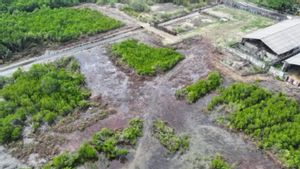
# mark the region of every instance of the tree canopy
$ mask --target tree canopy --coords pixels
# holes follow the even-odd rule
[[[0,103],[0,143],[7,143],[19,139],[22,135],[22,129],[28,122],[34,126],[32,127],[38,127],[40,124],[45,123],[52,124],[59,116],[64,116],[73,111],[74,108],[79,107],[84,107],[88,104],[87,100],[90,94],[88,90],[84,86],[84,77],[79,72],[79,66],[74,59],[67,58],[50,64],[40,64],[32,66],[30,70],[26,72],[21,70],[16,71],[11,78],[4,78],[0,90],[0,98],[3,99]]]
[[[116,28],[120,26],[121,22],[108,17],[98,12],[87,9],[82,9],[60,8],[55,9],[43,8],[29,13],[27,12],[17,12],[12,14],[6,13],[0,14],[0,24],[5,26],[0,26],[0,59],[9,59],[12,53],[22,51],[38,44],[40,45],[51,42],[63,42],[80,37],[85,35],[89,35],[98,33]]]

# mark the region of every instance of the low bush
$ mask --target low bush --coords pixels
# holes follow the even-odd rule
[[[298,169],[300,168],[300,135],[299,131],[300,127],[300,112],[299,105],[295,100],[291,99],[280,93],[273,93],[254,84],[235,83],[220,91],[220,95],[215,97],[209,105],[209,110],[213,109],[216,105],[223,104],[228,104],[235,105],[235,109],[228,117],[230,127],[240,130],[256,139],[257,139],[259,147],[269,150],[273,150],[284,163],[287,167]]]
[[[296,10],[297,0],[249,0],[260,5],[262,5],[266,7],[282,11],[295,12]]]
[[[142,133],[143,125],[143,121],[140,119],[133,119],[129,121],[129,126],[123,130],[122,135],[121,134],[122,138],[121,139],[126,143],[128,144],[135,145],[137,141],[137,138],[142,136],[143,132]]]
[[[212,72],[210,73],[209,73],[207,78],[205,79],[200,80],[191,85],[188,86],[182,89],[176,91],[176,94],[175,94],[177,98],[182,98],[184,97],[188,102],[189,103],[193,103],[197,101],[200,98],[213,90],[217,89],[221,84],[222,80],[220,74],[217,72]]]
[[[224,160],[220,155],[218,155],[212,160],[210,169],[231,169],[231,166],[226,162]]]
[[[161,120],[155,120],[153,124],[153,130],[152,132],[154,137],[159,140],[161,144],[171,152],[174,153],[178,151],[179,151],[182,153],[188,150],[189,146],[189,137],[186,135],[181,136],[177,136],[173,128],[167,126],[167,123]]]
[[[77,4],[85,2],[95,2],[98,0],[0,0],[0,12],[8,12],[21,11],[25,11],[30,12],[35,10],[46,6],[52,8],[56,8],[60,7],[77,5]]]
[[[127,132],[118,131],[114,131],[107,128],[103,128],[98,132],[94,134],[91,141],[86,143],[83,143],[77,151],[70,153],[63,153],[55,157],[45,165],[41,168],[46,169],[57,169],[74,168],[87,162],[92,162],[98,160],[98,153],[102,153],[111,160],[114,159],[120,159],[124,158],[128,154],[128,150],[124,148],[119,148],[124,144],[133,146],[136,144],[138,137],[142,137],[143,120],[136,118],[129,120],[129,126],[122,130]],[[130,136],[122,134],[129,132]],[[124,142],[124,138],[129,141]]]
[[[166,71],[170,69],[176,65],[179,61],[183,59],[183,56],[177,52],[171,49],[167,48],[155,48],[142,43],[140,43],[136,40],[126,40],[119,43],[113,44],[111,50],[113,55],[120,59],[123,62],[136,71],[137,74],[142,75],[153,75],[158,72],[162,71]]]
[[[9,25],[0,27],[1,36],[0,43],[0,59],[5,60],[9,60],[12,54],[13,53],[20,52],[38,45],[46,45],[50,42],[58,42],[56,43],[64,42],[84,36],[95,34],[116,28],[121,26],[121,22],[115,20],[96,11],[85,9],[61,8],[55,9],[43,8],[30,13],[24,12],[19,12],[12,14],[4,13],[0,13],[0,25]]]
[[[109,159],[121,158],[126,155],[128,153],[126,149],[124,149],[118,148],[118,145],[126,144],[127,145],[135,145],[137,142],[138,137],[142,137],[143,124],[143,120],[139,119],[131,119],[128,126],[121,131],[113,131],[110,129],[104,128],[102,129],[94,135],[93,139],[93,143],[98,151],[103,152]]]
[[[77,61],[73,58],[69,58],[64,60],[60,60],[54,63],[34,65],[27,72],[20,70],[16,71],[11,78],[3,78],[0,90],[0,98],[3,98],[3,101],[0,101],[0,144],[7,143],[19,139],[21,136],[21,132],[27,121],[34,123],[37,128],[42,123],[52,124],[58,117],[67,115],[69,113],[79,106],[82,101],[86,101],[89,97],[90,93],[84,86],[84,77],[80,74],[78,69],[68,69],[68,64]],[[62,67],[58,67],[59,62],[66,62]]]
[[[93,161],[98,159],[97,152],[95,148],[87,143],[83,143],[85,144],[81,145],[78,151],[78,155],[79,163],[84,163],[86,161]]]

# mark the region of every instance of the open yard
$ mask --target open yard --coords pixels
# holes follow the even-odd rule
[[[215,7],[206,9],[199,13],[196,13],[185,18],[167,22],[160,25],[169,30],[179,33],[178,36],[185,39],[197,35],[201,35],[209,39],[217,46],[222,47],[230,45],[239,41],[242,36],[243,35],[252,31],[269,26],[275,23],[273,20],[241,10],[235,9],[220,5]]]
[[[276,23],[272,20],[243,11],[220,5],[176,19],[161,24],[169,30],[177,31],[177,36],[166,33],[149,24],[143,23],[115,8],[88,3],[72,8],[51,9],[58,12],[68,10],[76,16],[78,11],[89,13],[89,19],[79,16],[76,23],[70,21],[70,26],[86,33],[73,32],[74,38],[84,36],[120,27],[119,19],[127,26],[104,34],[100,39],[97,34],[94,39],[61,45],[59,49],[51,50],[46,54],[27,61],[20,61],[7,66],[0,67],[0,75],[9,76],[19,68],[25,69],[0,80],[0,131],[7,131],[9,137],[0,137],[0,142],[4,143],[0,150],[0,167],[19,168],[26,165],[35,168],[47,168],[117,169],[209,169],[221,167],[237,169],[281,169],[280,159],[288,161],[291,167],[297,165],[298,142],[296,134],[297,122],[293,123],[293,134],[284,131],[276,132],[282,128],[269,128],[273,121],[268,121],[264,117],[274,120],[284,119],[279,123],[288,126],[290,117],[298,120],[299,116],[296,101],[292,101],[287,97],[293,97],[300,101],[299,89],[287,86],[282,82],[274,79],[265,74],[242,76],[238,72],[228,68],[222,63],[228,56],[221,52],[222,48],[240,40],[243,34]],[[184,8],[170,3],[162,5],[153,5],[150,10],[158,13],[162,11],[173,12]],[[237,94],[231,91],[233,82],[246,82],[241,90],[235,90]],[[65,64],[52,62],[67,56],[73,57]],[[244,119],[243,113],[257,119],[250,123]],[[276,105],[279,111],[272,109],[273,100],[279,100],[283,103]],[[294,109],[293,116],[289,116],[285,103]],[[288,96],[272,95],[272,92],[285,92]],[[166,45],[162,42],[167,39],[172,39],[174,43]],[[272,116],[267,110],[277,111],[278,116]],[[255,83],[258,87],[252,92],[250,83]],[[245,63],[241,60],[236,59],[242,68]],[[50,9],[44,7],[32,14]],[[278,134],[285,135],[281,140],[276,138]],[[67,21],[57,16],[59,23]],[[256,138],[258,142],[249,138],[246,134]],[[107,28],[107,23],[113,23],[111,27]],[[56,39],[61,37],[57,30]],[[285,150],[285,153],[276,153],[280,150]],[[27,16],[23,12],[15,14]],[[257,103],[264,98],[266,102]],[[231,130],[230,126],[240,131]],[[270,91],[259,89],[265,87]],[[42,19],[44,26],[47,22]],[[31,66],[38,63],[43,65]],[[264,113],[257,113],[262,109]]]
[[[127,153],[125,164],[118,160],[111,160],[100,154],[99,158],[84,164],[86,168],[90,167],[115,169],[120,168],[169,168],[209,168],[212,158],[218,153],[222,154],[227,161],[242,168],[253,167],[257,168],[262,167],[276,169],[277,165],[253,145],[243,139],[241,135],[229,132],[215,124],[215,114],[206,114],[204,108],[213,94],[209,94],[193,104],[188,104],[184,101],[177,100],[175,96],[176,90],[203,78],[212,70],[210,59],[213,53],[212,47],[199,37],[184,41],[172,47],[186,57],[169,71],[149,80],[135,80],[122,69],[111,62],[107,45],[102,45],[77,53],[74,57],[79,61],[81,73],[85,76],[87,86],[91,91],[92,102],[106,106],[104,108],[92,106],[86,111],[80,111],[58,123],[53,128],[49,128],[47,133],[30,135],[26,136],[26,140],[31,140],[13,151],[14,156],[23,159],[27,164],[34,165],[43,159],[48,159],[59,152],[68,151],[77,151],[80,146],[102,128],[119,129],[125,128],[130,118],[141,118],[144,122],[143,137],[139,138],[136,146]],[[188,136],[189,148],[186,148],[186,139],[182,136],[183,142],[182,153],[169,154],[169,150],[164,147],[165,142],[160,143],[161,136],[155,138],[152,134],[154,121],[160,119],[167,122],[169,127],[176,131],[176,136],[170,135],[171,139],[176,139],[183,134]],[[154,46],[160,46],[158,39],[144,32],[129,37]],[[107,115],[97,120],[92,120],[102,110],[108,111]],[[41,145],[47,145],[50,136],[55,138],[50,145],[42,148]],[[225,85],[232,79],[224,78]],[[127,39],[118,39],[117,44]],[[30,147],[32,151],[24,151]],[[39,140],[38,144],[33,140]]]

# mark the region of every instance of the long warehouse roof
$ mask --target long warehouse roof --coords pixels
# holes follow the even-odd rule
[[[300,66],[300,53],[284,61],[287,62],[289,64],[293,65],[297,65]]]
[[[256,31],[245,36],[242,38],[249,39],[255,39],[260,40],[266,45],[274,52],[278,55],[280,55],[298,47],[300,47],[300,19],[292,19],[290,20],[286,20],[284,21],[263,29]]]

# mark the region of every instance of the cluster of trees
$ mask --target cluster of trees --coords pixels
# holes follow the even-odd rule
[[[36,129],[40,124],[45,123],[52,124],[59,116],[64,116],[73,111],[74,108],[79,107],[83,108],[88,106],[89,91],[84,86],[84,77],[79,73],[78,69],[79,67],[75,59],[71,58],[67,58],[50,64],[45,64],[35,65],[27,72],[20,70],[16,71],[11,78],[2,79],[2,84],[0,90],[0,98],[3,99],[0,103],[0,142],[1,144],[10,142],[21,138],[23,128],[29,121]]]
[[[135,70],[137,74],[142,75],[153,75],[161,71],[166,71],[170,69],[175,66],[178,62],[184,58],[183,56],[174,50],[169,48],[155,48],[145,44],[139,42],[136,40],[129,39],[131,40],[126,40],[122,42],[118,43],[112,45],[111,50],[113,55],[121,59],[121,61],[128,65],[131,68]]]
[[[231,126],[242,131],[258,140],[260,148],[270,149],[279,154],[279,156],[288,167],[298,169],[300,168],[300,108],[298,104],[295,100],[291,99],[280,93],[272,93],[253,84],[235,83],[220,92],[220,95],[212,99],[211,103],[209,105],[209,109],[210,109],[219,104],[227,104],[234,105],[235,109],[233,113],[229,117],[229,121]]]
[[[193,103],[197,101],[200,98],[204,96],[208,93],[216,89],[221,85],[222,81],[222,79],[219,73],[217,72],[210,72],[207,77],[206,79],[202,79],[196,82],[195,83],[185,87],[185,88],[177,90],[175,96],[176,94],[176,98],[181,99],[179,98],[184,98],[186,99],[188,103]]]
[[[296,10],[296,6],[298,2],[299,5],[299,0],[297,3],[297,0],[250,0],[258,4],[271,8],[282,11],[287,11],[292,12]]]
[[[13,14],[5,13],[0,14],[0,24],[5,26],[0,26],[0,59],[8,59],[13,52],[19,52],[38,44],[42,44],[44,42],[64,42],[85,35],[95,34],[101,32],[116,28],[122,25],[121,23],[98,12],[86,9],[59,8],[57,9],[43,8],[30,13],[26,12],[18,12]]]
[[[159,119],[153,122],[153,130],[152,132],[154,137],[159,140],[162,145],[171,152],[174,153],[178,151],[182,153],[183,153],[189,149],[189,138],[187,135],[177,136],[174,129],[168,126],[166,122]]]
[[[100,131],[93,135],[92,141],[85,143],[76,151],[72,153],[63,153],[55,157],[42,168],[45,169],[55,169],[70,168],[74,168],[77,166],[89,161],[94,161],[98,159],[98,153],[103,153],[106,157],[110,159],[123,158],[128,154],[128,150],[124,148],[119,148],[119,146],[124,145],[128,145],[133,146],[137,143],[137,139],[143,135],[142,130],[143,132],[143,120],[138,118],[129,120],[129,126],[122,130],[114,131],[110,129],[106,128],[102,128]]]
[[[68,6],[76,5],[80,3],[87,2],[95,2],[98,0],[0,0],[0,12],[9,12],[11,13],[15,11],[24,11],[31,12],[35,10],[36,9],[43,7],[47,7],[54,8]]]

